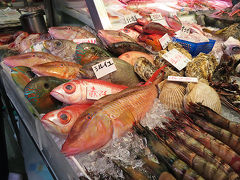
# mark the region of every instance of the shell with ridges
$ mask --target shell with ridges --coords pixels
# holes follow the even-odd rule
[[[186,86],[183,84],[185,83],[166,81],[168,80],[164,80],[164,81],[158,84],[159,89],[160,91],[159,98],[160,102],[168,106],[169,109],[182,110],[183,108],[183,100],[186,90]]]
[[[206,106],[210,108],[216,112],[220,114],[221,112],[221,102],[219,97],[217,93],[213,88],[209,86],[207,80],[202,79],[197,83],[189,83],[186,90],[187,90],[187,93],[184,98],[184,105],[187,110],[188,105],[190,102],[197,103],[201,103]]]

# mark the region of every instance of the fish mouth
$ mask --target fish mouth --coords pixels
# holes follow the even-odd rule
[[[56,91],[52,90],[50,93],[50,95],[57,99],[65,99],[64,98],[64,96],[60,93]],[[57,96],[58,98],[56,98]],[[59,97],[60,97],[61,98],[59,98]]]
[[[77,148],[70,147],[72,148],[70,148],[65,146],[67,145],[63,144],[61,151],[64,155],[68,157],[69,156],[75,155],[79,153],[79,149]]]

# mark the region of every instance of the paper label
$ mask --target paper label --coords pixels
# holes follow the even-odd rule
[[[167,33],[159,39],[159,41],[163,49],[165,49],[168,45],[168,43],[172,41],[169,35]]]
[[[97,78],[98,79],[117,70],[115,65],[112,59],[111,58],[109,59],[104,61],[97,64],[93,66],[92,67],[93,70]]]
[[[183,54],[176,49],[173,49],[163,55],[162,57],[165,59],[180,71],[181,70],[185,67],[186,67],[187,63],[191,61]]]
[[[186,34],[190,34],[190,27],[186,26],[182,26],[181,28],[181,32]]]
[[[91,85],[87,86],[87,99],[96,100],[97,100],[107,95],[111,94],[111,90],[110,88],[106,88],[101,86],[95,85]]]
[[[158,21],[163,19],[162,14],[160,13],[152,13],[154,14],[150,14],[150,17],[152,21]]]
[[[124,16],[125,23],[128,24],[134,23],[137,22],[137,18],[138,18],[136,14],[132,14],[134,15],[130,15]]]
[[[188,82],[196,82],[197,83],[198,82],[198,78],[191,77],[187,77],[173,76],[168,76],[168,81],[173,81]]]
[[[96,44],[97,42],[96,43],[96,38],[88,38],[86,39],[75,39],[72,41],[78,44],[83,43],[91,43]]]

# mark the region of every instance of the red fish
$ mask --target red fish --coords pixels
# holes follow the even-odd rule
[[[169,26],[170,27],[176,31],[177,31],[181,30],[182,24],[179,18],[175,15],[176,16],[171,17],[165,16],[165,19],[167,23]]]
[[[69,104],[92,104],[96,100],[92,100],[87,98],[88,89],[93,87],[97,90],[91,92],[93,93],[96,93],[98,96],[116,93],[123,90],[127,88],[127,86],[112,84],[112,83],[101,80],[95,79],[81,79],[77,80],[73,80],[69,82],[63,84],[53,89],[50,94],[55,98],[60,101]]]
[[[46,130],[50,132],[63,135],[67,135],[71,129],[73,125],[77,119],[86,109],[90,107],[90,105],[85,105],[75,105],[67,106],[63,108],[56,110],[50,112],[45,115],[41,118],[41,121]]]
[[[105,145],[114,138],[121,137],[125,133],[132,128],[133,124],[140,121],[144,117],[146,113],[152,106],[155,98],[157,98],[158,92],[156,85],[159,81],[159,80],[149,85],[139,87],[128,88],[118,93],[107,96],[103,98],[98,101],[84,112],[77,120],[73,126],[66,140],[63,145],[61,150],[64,154],[68,156],[78,154],[82,154],[90,152],[99,149]]]

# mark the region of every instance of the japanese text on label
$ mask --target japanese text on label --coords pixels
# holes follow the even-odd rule
[[[152,21],[157,21],[163,19],[162,14],[160,13],[152,13],[154,14],[150,14],[150,15]]]
[[[136,22],[138,17],[137,16],[135,13],[134,15],[132,15],[124,16],[125,23],[128,24]]]
[[[109,88],[105,88],[101,86],[94,85],[91,85],[87,86],[87,99],[96,100],[97,100],[107,95],[111,94],[111,89]]]
[[[74,39],[73,41],[78,44],[83,43],[91,43],[96,44],[97,42],[96,43],[96,38],[89,38],[85,39]]]
[[[172,41],[168,34],[166,33],[163,37],[159,39],[159,41],[163,49],[165,49],[168,45],[168,43]]]
[[[186,34],[190,34],[190,28],[186,26],[182,26],[181,28],[181,32],[185,33]]]
[[[173,81],[188,82],[198,82],[198,78],[191,77],[187,77],[173,76],[168,76],[168,81]]]
[[[107,60],[99,63],[93,66],[92,67],[93,70],[97,78],[98,79],[104,76],[117,70],[115,65],[112,59],[111,58]]]
[[[180,71],[181,70],[185,67],[186,67],[187,63],[191,61],[183,54],[176,49],[173,49],[163,55],[162,57],[165,59]]]

